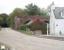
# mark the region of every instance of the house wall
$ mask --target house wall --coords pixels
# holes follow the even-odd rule
[[[55,17],[53,11],[54,10],[52,6],[50,14],[50,24],[49,22],[50,26],[49,24],[50,28],[50,35],[55,35]]]
[[[60,36],[64,36],[64,19],[54,19],[54,23],[51,19],[50,26],[50,35]]]
[[[51,20],[53,19],[50,19],[50,24],[49,22],[50,26],[49,24],[50,28],[50,35],[55,35],[55,19]]]
[[[18,29],[20,27],[21,23],[21,21],[19,17],[15,17],[15,21],[14,19],[15,23],[15,29]]]
[[[59,36],[64,36],[64,19],[56,19],[53,11],[55,9],[55,5],[52,5],[50,8],[50,24],[49,22],[50,26],[50,35],[53,35],[56,36],[54,35]]]
[[[64,19],[56,19],[54,15],[52,14],[54,13],[51,13],[50,20],[50,35],[63,36],[64,36]],[[52,16],[52,17],[51,18],[51,16]]]
[[[55,35],[59,35],[57,36],[62,35],[63,37],[64,33],[64,19],[56,19],[55,22]]]

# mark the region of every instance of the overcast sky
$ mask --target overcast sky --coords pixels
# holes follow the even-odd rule
[[[11,13],[14,9],[14,8],[18,7],[19,8],[23,8],[21,9],[25,8],[25,5],[27,5],[31,3],[36,4],[38,7],[43,8],[48,8],[46,7],[52,3],[52,1],[54,1],[55,5],[58,6],[64,6],[64,0],[4,0],[0,0],[0,13],[7,13],[7,14]]]

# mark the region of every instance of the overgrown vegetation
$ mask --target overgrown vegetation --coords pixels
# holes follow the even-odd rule
[[[25,9],[17,8],[14,9],[13,12],[11,12],[8,16],[6,13],[0,14],[0,26],[8,26],[13,28],[14,26],[15,28],[14,23],[15,25],[14,19],[17,15],[18,17],[27,16],[37,16],[35,15],[43,16],[43,18],[48,18],[48,14],[46,10],[44,9],[40,9],[37,5],[33,5],[32,3],[25,6],[27,7]],[[31,30],[40,29],[42,28],[42,25],[36,25],[34,24],[30,26],[30,28]],[[26,31],[26,27],[28,26],[23,25],[25,26],[21,26],[20,29],[21,30],[22,30]],[[44,27],[44,29],[45,29],[45,28]]]
[[[32,33],[28,27],[27,25],[22,25],[19,30],[19,31],[24,33],[28,35],[32,35]]]
[[[41,30],[43,34],[46,34],[47,28],[45,23],[43,24],[32,24],[27,27],[31,29],[30,30],[34,31],[37,30]]]
[[[7,14],[3,13],[4,14],[0,14],[0,26],[5,27],[9,27],[9,18],[8,20],[9,16]]]

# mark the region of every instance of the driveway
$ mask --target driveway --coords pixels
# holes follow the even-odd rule
[[[6,29],[2,28],[2,30],[0,32],[0,42],[4,43],[9,46],[13,48],[12,50],[64,50],[64,41],[55,40],[51,39],[39,38],[33,36],[29,36],[22,33],[16,31],[9,28],[4,28]]]

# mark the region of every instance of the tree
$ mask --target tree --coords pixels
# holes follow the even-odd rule
[[[27,16],[32,16],[36,15],[43,16],[45,18],[44,16],[48,17],[47,16],[47,12],[45,12],[45,11],[40,9],[37,5],[33,5],[32,2],[30,5],[29,3],[26,7],[26,9],[15,8],[13,11],[9,16],[10,16],[9,19],[10,22],[8,23],[12,24],[10,26],[14,27],[15,22],[14,21],[14,20],[16,16],[20,17]]]
[[[10,16],[9,20],[10,19],[11,26],[14,27],[13,24],[14,26],[14,19],[17,15],[19,17],[26,16],[27,15],[24,10],[19,8],[15,8],[11,14],[8,16]]]
[[[47,9],[44,9],[44,8],[40,10],[40,17],[41,15],[44,19],[45,18],[49,20],[49,15]]]
[[[0,26],[4,27],[8,27],[9,26],[8,19],[9,16],[7,14],[3,13],[4,14],[0,14]]]
[[[27,15],[39,15],[40,13],[40,8],[38,6],[34,5],[32,3],[27,5],[25,10],[26,12],[27,13],[29,14]]]
[[[14,17],[15,16],[22,16],[27,15],[24,10],[19,8],[15,8],[11,14],[9,15]]]

